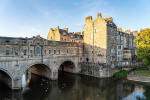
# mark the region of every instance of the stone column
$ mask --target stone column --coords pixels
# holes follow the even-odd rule
[[[51,80],[57,80],[58,78],[58,70],[52,70],[51,75]]]
[[[18,77],[17,77],[13,79],[12,82],[12,89],[21,89],[22,83],[22,78]]]

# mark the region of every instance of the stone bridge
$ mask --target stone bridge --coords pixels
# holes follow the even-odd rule
[[[30,81],[31,75],[31,73],[33,73],[47,78],[53,80],[57,80],[58,76],[58,70],[62,70],[73,73],[79,73],[81,69],[79,64],[82,60],[82,49],[83,47],[81,42],[81,44],[77,43],[63,42],[49,41],[39,36],[31,38],[16,38],[4,37],[0,37],[0,79],[10,87],[10,88],[15,89],[20,89],[22,86],[22,78],[23,74],[27,74],[26,75]]]

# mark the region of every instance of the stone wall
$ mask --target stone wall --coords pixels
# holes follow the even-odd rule
[[[100,65],[92,64],[81,63],[81,74],[95,77],[103,78],[108,77],[112,77],[114,72],[114,70],[108,67],[104,67]]]
[[[150,77],[137,75],[134,75],[134,72],[132,72],[128,75],[127,79],[129,80],[143,82],[150,82]]]

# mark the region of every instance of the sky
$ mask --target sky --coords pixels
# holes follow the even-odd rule
[[[93,20],[95,20],[97,16],[98,13],[102,13],[102,17],[104,18],[113,17],[113,20],[115,24],[116,24],[118,28],[122,28],[124,31],[128,29],[132,30],[130,31],[138,30],[138,31],[142,28],[150,28],[150,0],[0,0],[0,36],[19,37],[30,37],[38,35],[42,36],[43,38],[47,38],[48,33],[50,28],[54,29],[58,26],[62,29],[67,27],[69,30],[69,32],[79,32],[83,31],[83,27],[85,22],[85,17],[89,16],[93,16]]]

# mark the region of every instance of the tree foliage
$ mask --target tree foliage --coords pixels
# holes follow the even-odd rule
[[[148,28],[146,29],[141,29],[139,33],[139,35],[140,36],[136,37],[135,41],[137,44],[137,55],[138,57],[143,59],[143,64],[144,64],[150,67],[150,29]]]

